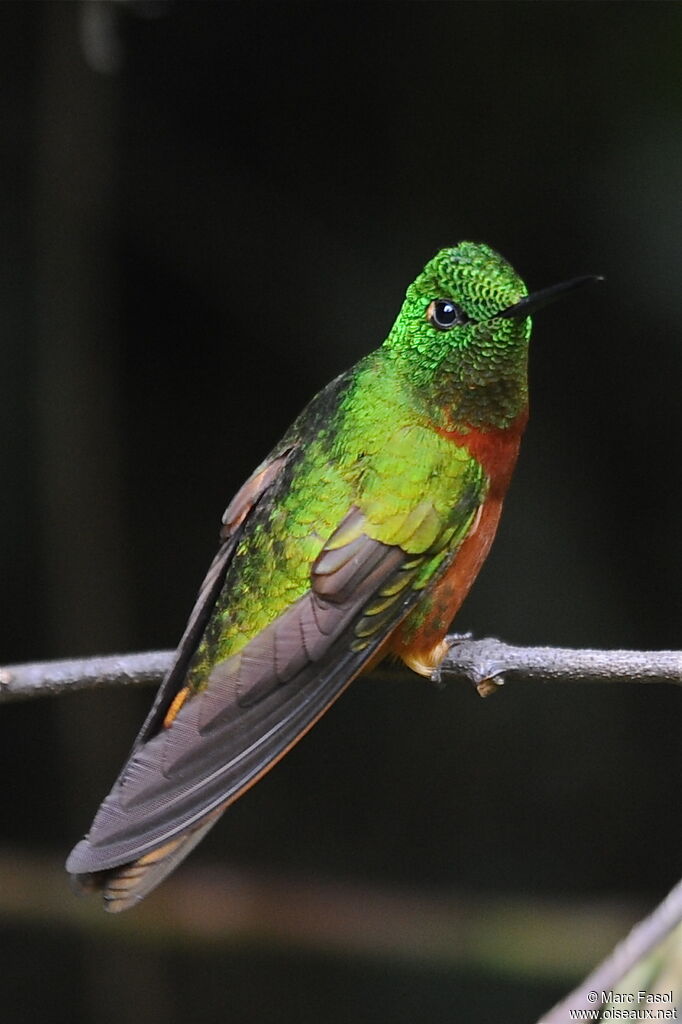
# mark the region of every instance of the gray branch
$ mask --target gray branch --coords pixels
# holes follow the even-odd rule
[[[491,638],[476,640],[466,637],[450,637],[451,646],[434,676],[439,682],[470,681],[483,697],[495,692],[505,680],[564,683],[587,682],[654,682],[682,684],[682,651],[581,650],[543,647],[516,647]],[[14,665],[0,668],[0,702],[73,692],[89,688],[158,683],[171,666],[174,651],[154,651],[145,653]],[[601,992],[613,989],[633,965],[642,960],[682,919],[682,881],[651,916],[635,928],[628,938],[565,1000],[542,1018],[542,1024],[563,1024],[571,1018],[570,1010],[596,1008],[590,1001],[590,990]]]
[[[0,668],[0,703],[42,696],[51,696],[88,689],[128,685],[147,685],[159,682],[170,666],[174,651],[155,651],[144,653],[19,664]]]
[[[483,696],[493,693],[505,680],[570,683],[581,682],[654,682],[682,684],[682,651],[579,650],[544,647],[516,647],[494,639],[451,638],[452,645],[434,676],[441,682],[471,681]],[[155,651],[143,653],[12,665],[0,669],[0,702],[42,696],[52,696],[85,689],[127,685],[148,685],[159,682],[170,666],[174,651]]]
[[[661,946],[664,939],[679,925],[682,918],[682,881],[680,881],[648,917],[638,923],[606,959],[569,995],[541,1018],[538,1024],[567,1024],[571,1021],[588,1017],[577,1018],[577,1014],[588,1012],[594,1013],[601,1011],[604,1005],[603,994],[618,990],[626,992],[634,989],[626,980],[629,973],[639,966],[642,976],[633,991],[645,990],[651,993],[660,992],[651,955],[658,953],[658,961],[665,959]],[[680,996],[675,992],[676,1003]]]
[[[589,682],[682,683],[682,651],[595,650],[546,647],[516,647],[492,638],[477,640],[456,637],[434,676],[441,681],[464,678],[472,682],[483,696],[487,696],[506,680],[519,680],[562,683]]]

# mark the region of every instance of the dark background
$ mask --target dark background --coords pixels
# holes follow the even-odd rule
[[[457,627],[519,643],[642,648],[680,648],[681,340],[682,7],[666,3],[88,4],[4,3],[0,8],[0,346],[0,575],[3,593],[0,662],[170,647],[176,642],[216,542],[220,514],[232,494],[316,389],[384,339],[410,281],[438,248],[465,238],[488,241],[512,262],[532,289],[581,273],[604,273],[607,283],[537,316],[531,355],[531,422],[494,550],[458,620]],[[281,765],[234,808],[182,871],[209,863],[414,894],[564,901],[657,901],[680,875],[678,692],[666,687],[511,685],[488,702],[462,684],[441,692],[408,675],[388,681],[361,680]],[[41,888],[26,887],[27,909],[10,899],[33,855],[56,871],[116,776],[150,696],[116,691],[2,707],[0,765],[3,780],[3,1021],[351,1021],[530,1022],[566,989],[567,978],[516,977],[492,964],[472,970],[250,945],[165,948],[120,928],[93,903],[80,904],[75,926],[66,876],[51,920],[41,914]]]

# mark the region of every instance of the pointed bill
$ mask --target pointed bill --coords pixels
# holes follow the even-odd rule
[[[495,315],[501,318],[520,318],[528,316],[547,305],[568,294],[585,286],[603,281],[604,277],[596,275],[583,275],[535,292],[525,297],[518,302]]]

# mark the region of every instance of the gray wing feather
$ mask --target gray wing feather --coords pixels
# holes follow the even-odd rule
[[[401,549],[357,534],[359,511],[352,509],[336,533],[347,534],[349,522],[355,533],[347,559],[334,544],[333,535],[312,570],[310,590],[236,654],[214,667],[205,690],[186,702],[169,727],[152,734],[149,727],[160,715],[154,709],[119,779],[98,812],[89,835],[72,852],[66,868],[76,875],[107,871],[140,858],[182,834],[201,828],[206,815],[222,810],[275,763],[301,737],[354,678],[384,639],[386,628],[399,623],[419,595],[410,587],[400,588],[388,615],[383,609],[375,635],[367,635],[365,609],[385,588],[392,592],[399,573],[414,570],[414,557],[403,570],[407,557]],[[360,640],[354,628],[361,621],[366,627]]]

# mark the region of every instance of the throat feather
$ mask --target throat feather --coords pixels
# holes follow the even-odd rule
[[[509,426],[504,428],[493,427],[488,429],[471,426],[459,426],[455,429],[435,428],[438,434],[460,447],[465,448],[470,455],[478,461],[489,477],[489,494],[503,496],[509,484],[518,455],[520,441],[528,419],[528,411],[526,407]]]

